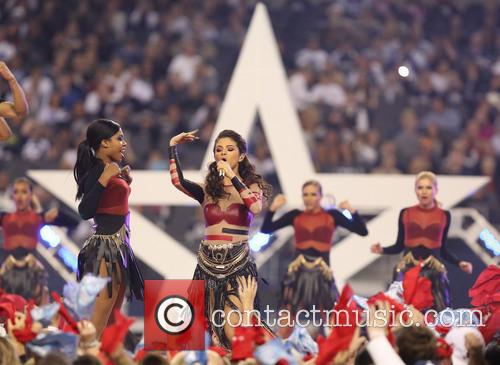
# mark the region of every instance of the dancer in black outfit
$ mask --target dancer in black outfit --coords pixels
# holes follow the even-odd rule
[[[272,233],[286,226],[293,226],[295,235],[295,258],[290,264],[282,285],[282,289],[279,307],[287,310],[294,315],[300,310],[322,309],[327,310],[332,308],[339,295],[330,264],[330,253],[333,235],[338,225],[362,236],[366,236],[368,232],[362,219],[353,207],[346,201],[340,203],[339,208],[348,210],[352,216],[350,220],[341,211],[334,209],[326,210],[321,207],[322,189],[321,184],[313,179],[304,183],[302,189],[302,195],[305,208],[303,211],[296,209],[288,212],[275,221],[272,221],[275,212],[286,203],[284,195],[276,195],[265,217],[261,229],[262,233]],[[283,328],[281,334],[286,337],[287,328]]]
[[[42,264],[38,259],[37,250],[40,230],[44,224],[63,226],[73,226],[77,225],[77,219],[62,213],[56,207],[43,212],[34,194],[31,182],[26,178],[17,178],[13,184],[13,198],[16,208],[15,212],[0,212],[0,227],[3,232],[4,239],[3,246],[0,252],[0,261],[2,265],[0,269],[0,287],[8,293],[20,295],[27,299],[33,299],[38,306],[47,302],[48,298],[47,279],[47,272]]]
[[[429,171],[423,171],[417,175],[415,182],[415,192],[418,200],[418,204],[401,210],[398,223],[398,233],[396,242],[393,246],[383,247],[378,243],[372,245],[371,252],[379,254],[398,254],[404,251],[404,256],[394,270],[393,280],[401,281],[407,271],[422,262],[423,266],[420,275],[429,278],[432,284],[432,292],[434,299],[433,308],[439,311],[451,306],[449,283],[445,266],[440,259],[444,259],[470,274],[473,268],[471,263],[459,260],[447,247],[447,237],[451,219],[450,212],[440,208],[436,200],[438,188],[436,175]]]
[[[113,321],[112,315],[113,309],[120,309],[127,289],[128,299],[143,300],[143,279],[130,244],[129,212],[128,201],[131,179],[129,166],[122,168],[118,165],[123,159],[127,144],[119,124],[108,119],[98,119],[87,128],[87,139],[79,144],[78,155],[74,170],[75,179],[78,185],[77,199],[81,199],[78,209],[83,220],[93,218],[96,225],[95,232],[85,243],[78,257],[78,279],[88,272],[112,279],[99,295],[96,301],[93,315],[91,320],[95,326],[99,338],[107,324]]]

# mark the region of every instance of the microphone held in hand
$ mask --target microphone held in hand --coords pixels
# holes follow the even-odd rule
[[[223,179],[225,176],[225,170],[222,168],[218,170],[219,172],[219,178]],[[224,158],[220,159],[223,161],[226,161],[226,159]]]

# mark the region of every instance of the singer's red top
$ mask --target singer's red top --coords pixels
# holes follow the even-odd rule
[[[244,240],[248,235],[248,229],[253,219],[254,215],[260,211],[262,199],[260,189],[256,184],[250,185],[253,190],[249,189],[236,175],[231,180],[231,184],[223,187],[226,195],[218,199],[214,199],[205,190],[205,186],[186,179],[184,177],[179,160],[176,146],[170,146],[170,169],[171,181],[176,188],[199,202],[202,206],[206,225],[205,236],[205,240],[210,241],[229,241]],[[224,184],[223,174],[217,172],[219,179],[218,183]]]
[[[253,219],[253,215],[244,204],[235,203],[231,204],[224,210],[218,205],[213,203],[209,203],[204,206],[204,213],[206,226],[210,226],[218,224],[223,221],[225,221],[230,224],[240,226],[249,227]]]

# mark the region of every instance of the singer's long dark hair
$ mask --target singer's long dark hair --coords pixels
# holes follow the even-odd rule
[[[76,197],[77,200],[81,198],[84,193],[83,188],[85,179],[89,172],[93,167],[101,162],[96,156],[97,153],[103,140],[109,139],[120,130],[120,125],[112,120],[104,119],[97,119],[88,126],[86,134],[86,139],[80,143],[78,147],[77,158],[73,172],[75,180],[78,186]]]
[[[255,172],[255,167],[250,162],[246,154],[247,152],[247,146],[246,142],[240,134],[232,130],[223,130],[217,137],[214,144],[213,152],[215,153],[215,147],[220,139],[225,138],[229,138],[235,142],[240,154],[245,154],[244,159],[238,164],[238,172],[246,186],[257,183],[262,192],[263,197],[265,201],[271,196],[272,190],[271,185],[264,181],[261,175],[260,175]],[[205,185],[206,193],[216,202],[220,199],[228,197],[230,194],[224,191],[223,180],[219,177],[219,173],[217,169],[217,164],[215,161],[209,164],[209,171],[205,180]]]

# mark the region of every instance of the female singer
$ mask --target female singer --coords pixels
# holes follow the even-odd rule
[[[404,250],[404,255],[394,272],[394,280],[402,280],[405,272],[416,265],[422,260],[423,264],[421,275],[428,278],[432,284],[432,292],[434,299],[434,309],[439,311],[451,305],[448,279],[446,273],[446,268],[439,258],[442,258],[453,264],[459,266],[464,272],[472,273],[472,264],[466,261],[460,261],[449,251],[446,244],[450,220],[450,212],[440,208],[435,198],[438,190],[437,178],[435,174],[429,171],[423,171],[416,176],[415,189],[418,204],[401,210],[399,215],[397,240],[394,245],[387,247],[382,247],[379,242],[371,246],[371,252],[379,254],[398,254]]]
[[[223,327],[214,325],[213,320],[222,325],[222,312],[227,313],[234,308],[241,311],[242,307],[238,292],[238,277],[257,277],[256,265],[250,255],[248,242],[249,228],[254,216],[262,211],[262,199],[269,196],[271,188],[255,171],[247,156],[247,146],[245,140],[237,133],[231,130],[223,130],[216,139],[213,151],[215,161],[211,163],[204,183],[195,183],[184,178],[177,153],[177,145],[196,140],[196,130],[175,135],[170,141],[170,172],[172,182],[176,188],[199,202],[203,206],[206,229],[197,257],[198,261],[193,280],[206,280],[205,312],[211,328],[221,345],[229,349],[234,331],[227,323]],[[237,323],[233,312],[228,319],[233,323]],[[255,308],[259,308],[256,300]]]

